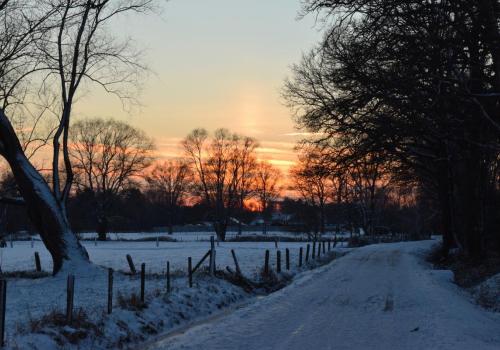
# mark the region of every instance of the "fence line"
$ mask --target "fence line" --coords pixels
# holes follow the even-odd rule
[[[312,259],[310,259],[310,243],[306,243],[305,260],[304,257],[304,246],[299,246],[299,254],[295,255],[297,260],[296,266],[301,270],[304,266],[306,268],[314,266],[314,261],[321,260],[321,255],[325,258],[332,252],[331,247],[332,240],[312,241]],[[96,276],[79,276],[67,275],[69,276],[51,277],[50,282],[66,281],[66,320],[69,325],[73,319],[75,285],[75,281],[90,280],[95,281]],[[195,272],[199,269],[205,260],[210,257],[208,267],[209,273],[215,266],[215,260],[216,250],[212,239],[210,248],[193,269],[192,258],[188,257],[188,286],[192,287]],[[6,296],[7,280],[0,280],[0,347],[3,344],[5,325]],[[113,269],[108,267],[107,281],[106,306],[108,315],[112,313],[114,292],[120,293],[114,286]],[[141,263],[140,286],[140,299],[142,303],[146,303],[146,272],[145,263]],[[134,263],[131,254],[126,254],[126,258],[130,271],[130,280],[136,279],[136,272]],[[270,252],[268,248],[265,252],[264,268],[263,268],[265,275],[269,274],[272,270],[270,262]],[[167,293],[171,292],[170,262],[167,261],[164,278],[166,278],[166,289]],[[230,249],[236,269],[236,274],[243,275],[237,259],[235,249]],[[276,272],[281,274],[281,251],[276,248]],[[285,261],[286,271],[290,270],[291,255],[289,249],[285,247]],[[33,307],[31,304],[30,308],[39,311],[48,311],[46,306]],[[35,252],[35,260],[36,270],[39,271],[39,259],[38,252]],[[332,247],[336,246],[336,239]],[[102,279],[106,282],[106,277]]]

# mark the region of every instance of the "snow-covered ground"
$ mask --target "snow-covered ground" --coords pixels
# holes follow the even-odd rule
[[[166,268],[166,262],[170,261],[171,270],[178,270],[187,271],[187,259],[191,256],[194,264],[210,249],[210,242],[204,241],[159,242],[157,247],[156,241],[140,242],[132,242],[112,241],[100,242],[84,241],[83,244],[89,253],[91,261],[98,265],[124,271],[129,271],[126,255],[130,254],[138,270],[141,263],[145,263],[147,273],[162,273]],[[223,269],[227,266],[235,267],[231,253],[232,248],[238,259],[242,272],[251,275],[264,265],[265,250],[271,250],[271,264],[276,264],[275,251],[275,242],[221,242],[216,248],[217,252],[216,261],[218,268]],[[9,245],[5,248],[0,248],[0,265],[3,272],[35,269],[34,251],[39,251],[42,267],[46,271],[52,271],[52,262],[48,252],[40,241],[34,241],[32,246],[32,242],[28,241],[13,242],[13,249]],[[290,249],[290,257],[293,262],[297,262],[300,247],[306,248],[306,242],[279,242],[278,247],[282,252],[282,258],[284,262],[286,248]],[[340,242],[339,247],[347,246],[347,242]]]
[[[159,331],[163,331],[177,325],[212,313],[230,304],[253,297],[241,289],[222,280],[205,278],[196,275],[194,279],[194,288],[188,289],[187,272],[187,258],[192,256],[194,265],[208,250],[211,244],[207,241],[160,242],[158,247],[155,241],[147,242],[119,242],[115,241],[99,242],[83,241],[93,263],[103,267],[111,267],[118,271],[130,271],[125,256],[129,253],[133,258],[138,271],[141,263],[145,263],[148,276],[146,283],[146,297],[150,305],[143,313],[116,308],[118,293],[127,297],[134,293],[139,294],[140,280],[138,276],[127,276],[120,272],[115,273],[114,288],[115,310],[111,317],[103,317],[107,301],[107,275],[105,269],[98,269],[75,276],[75,309],[83,308],[93,322],[104,322],[105,335],[116,333],[116,337],[109,340],[117,342],[122,338],[134,342],[142,339],[145,325]],[[54,348],[53,342],[47,337],[36,336],[34,343],[43,342],[38,345],[30,345],[32,335],[19,336],[19,330],[26,332],[31,320],[36,320],[54,310],[64,311],[66,303],[66,276],[32,279],[8,279],[7,298],[6,332],[9,347],[16,349],[32,348],[37,349]],[[275,270],[277,250],[272,242],[235,242],[216,245],[217,268],[221,270],[228,266],[235,270],[231,250],[235,251],[242,271],[247,277],[255,278],[264,263],[265,250],[270,250],[271,266]],[[50,272],[52,268],[49,254],[41,241],[13,241],[13,247],[0,248],[1,266],[3,272],[35,270],[34,251],[39,252],[43,269]],[[280,242],[277,247],[282,253],[282,269],[291,275],[300,272],[297,265],[299,247],[306,248],[306,243],[290,243]],[[173,274],[172,285],[174,290],[169,296],[159,297],[165,294],[166,281],[164,273],[168,259]],[[285,256],[285,248],[290,250],[291,270],[286,271]],[[82,349],[95,349],[103,346],[103,344],[83,343]],[[116,324],[127,324],[127,329],[116,329]],[[349,249],[337,247],[337,252]]]
[[[185,232],[174,232],[171,236],[163,232],[119,232],[109,233],[107,236],[108,240],[140,240],[149,239],[154,240],[158,237],[172,238],[178,241],[208,241],[215,233],[208,231],[189,231]],[[261,229],[256,228],[255,230],[245,230],[242,234],[243,236],[264,236],[270,238],[277,237],[284,237],[298,239],[308,239],[307,234],[287,231],[268,231],[265,236],[262,233]],[[94,240],[97,236],[96,232],[84,232],[79,234],[79,238],[86,240]],[[350,237],[350,233],[346,232],[342,232],[337,235],[333,232],[326,232],[323,236],[333,239],[335,236],[345,238]],[[233,239],[238,237],[239,235],[237,231],[228,231],[226,235],[226,239]]]
[[[180,334],[168,335],[148,348],[157,350],[176,349],[327,349],[424,349],[477,350],[500,349],[500,315],[488,312],[471,302],[470,297],[452,283],[452,272],[434,270],[423,262],[423,254],[432,247],[433,241],[373,245],[361,248],[326,266],[303,275],[286,288],[216,321],[196,326]]]

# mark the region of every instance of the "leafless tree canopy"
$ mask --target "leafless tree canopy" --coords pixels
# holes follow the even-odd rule
[[[75,183],[78,189],[91,192],[96,197],[99,219],[102,223],[97,232],[106,235],[106,212],[109,205],[109,200],[125,187],[142,176],[145,169],[150,166],[153,160],[154,143],[145,133],[123,122],[110,119],[105,120],[97,118],[78,121],[72,125],[70,135],[70,154],[75,174]]]
[[[138,77],[144,69],[139,60],[140,56],[131,46],[129,41],[113,37],[109,29],[113,18],[125,12],[145,12],[152,9],[153,0],[5,0],[0,2],[0,106],[0,153],[9,164],[25,202],[32,220],[54,260],[54,272],[59,271],[65,261],[87,261],[88,257],[69,227],[66,210],[66,202],[71,190],[74,176],[69,153],[69,133],[73,106],[83,85],[100,87],[124,100],[134,99]],[[32,154],[47,144],[52,144],[52,186],[49,185],[30,161]]]
[[[169,160],[156,165],[147,177],[149,188],[154,195],[156,201],[166,205],[169,217],[169,233],[173,234],[173,222],[176,209],[187,200],[193,187],[192,185],[193,175],[187,159],[180,158],[173,160]]]
[[[282,174],[280,170],[274,167],[273,165],[266,161],[261,161],[256,164],[256,168],[254,172],[254,180],[253,182],[254,194],[260,206],[260,211],[264,221],[263,229],[263,233],[266,234],[267,226],[272,214],[274,203],[278,198],[281,192],[280,182],[282,178]]]
[[[192,165],[199,186],[198,191],[200,197],[213,211],[213,224],[219,239],[224,240],[227,227],[232,217],[235,208],[241,204],[241,196],[246,195],[248,181],[249,161],[254,157],[255,141],[249,138],[242,137],[225,129],[219,129],[214,132],[213,137],[209,137],[208,131],[201,129],[194,129],[182,142],[183,147]]]
[[[373,197],[373,183],[379,181],[376,187],[384,188],[388,171],[394,181],[415,189],[421,203],[433,203],[429,217],[439,215],[444,239],[444,252],[455,246],[468,257],[480,257],[489,246],[500,247],[500,236],[497,224],[499,203],[500,97],[500,4],[497,0],[455,1],[303,0],[303,15],[312,15],[320,21],[325,33],[323,40],[292,69],[294,75],[285,83],[284,96],[295,115],[297,125],[316,135],[305,142],[328,150],[324,155],[324,163],[339,164],[347,169],[354,185],[368,188],[368,192],[357,190],[358,196]]]

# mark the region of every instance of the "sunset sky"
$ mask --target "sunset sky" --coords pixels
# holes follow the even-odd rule
[[[283,104],[280,94],[284,79],[290,74],[290,65],[299,61],[302,54],[312,47],[321,37],[312,17],[296,20],[300,5],[299,0],[210,0],[172,0],[162,3],[160,15],[130,16],[124,18],[112,29],[121,35],[128,35],[134,40],[137,47],[145,49],[144,60],[153,71],[144,82],[144,87],[140,100],[142,107],[130,113],[124,112],[119,100],[100,91],[87,94],[76,106],[75,118],[103,116],[122,119],[144,130],[157,141],[159,157],[171,157],[179,154],[178,142],[195,127],[203,127],[211,131],[221,126],[245,135],[254,137],[260,141],[259,158],[270,160],[285,171],[295,160],[293,146],[300,137],[294,127],[290,112]]]

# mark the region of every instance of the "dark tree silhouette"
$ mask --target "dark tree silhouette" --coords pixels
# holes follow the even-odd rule
[[[157,164],[146,178],[151,192],[153,194],[155,202],[162,204],[166,207],[168,216],[168,233],[172,235],[175,216],[180,207],[184,202],[191,191],[192,173],[187,160],[182,158],[180,159],[166,161],[161,164]]]
[[[338,150],[349,149],[348,159],[354,162],[371,154],[381,154],[395,177],[418,186],[420,192],[431,198],[441,217],[445,254],[454,244],[466,255],[480,258],[488,240],[499,249],[500,233],[493,223],[498,214],[498,174],[500,122],[500,58],[498,44],[500,36],[497,24],[500,18],[499,3],[493,0],[469,1],[387,1],[371,0],[329,1],[304,0],[303,13],[314,13],[328,23],[324,40],[293,69],[293,78],[286,83],[284,95],[295,112],[298,125],[319,135],[311,142]]]
[[[123,122],[110,119],[106,120],[97,118],[79,121],[73,124],[70,133],[70,154],[75,174],[75,184],[79,190],[90,192],[93,196],[96,204],[97,224],[97,232],[100,240],[106,240],[106,235],[108,231],[108,211],[112,202],[121,191],[139,177],[143,175],[144,170],[151,165],[153,158],[154,143],[145,133]]]
[[[73,176],[68,146],[71,112],[77,93],[82,82],[94,83],[124,98],[129,97],[122,92],[133,86],[130,82],[137,76],[133,73],[143,69],[137,62],[135,52],[130,51],[128,42],[119,43],[109,35],[107,24],[117,15],[127,12],[141,12],[146,10],[153,1],[143,0],[130,0],[115,2],[105,0],[33,1],[7,0],[1,2],[0,9],[1,32],[0,41],[0,155],[8,162],[32,222],[52,256],[54,274],[66,264],[69,270],[88,263],[88,255],[71,230],[67,216],[66,204],[72,186]],[[29,99],[36,99],[42,92],[55,96],[54,103],[57,109],[58,121],[50,140],[52,144],[52,181],[51,186],[32,164],[12,124],[12,120],[17,113],[27,113],[18,106],[28,107]],[[64,182],[61,181],[60,171],[64,173]]]

